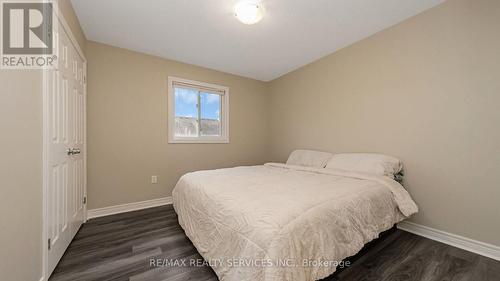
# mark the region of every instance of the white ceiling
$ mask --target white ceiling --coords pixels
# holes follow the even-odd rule
[[[269,81],[386,28],[423,11],[443,2],[445,0],[261,0],[265,10],[263,19],[255,25],[244,25],[233,16],[232,7],[239,0],[71,0],[75,9],[87,39],[166,58],[265,81]]]

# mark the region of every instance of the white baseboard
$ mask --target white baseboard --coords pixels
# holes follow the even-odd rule
[[[484,256],[490,258],[500,261],[500,247],[461,236],[414,223],[405,221],[398,224],[398,228],[405,231],[437,241],[459,248]]]
[[[172,204],[172,196],[155,199],[144,201],[124,204],[106,207],[96,209],[92,209],[87,211],[87,217],[88,219],[106,216],[121,213],[149,208],[166,205],[168,204]]]

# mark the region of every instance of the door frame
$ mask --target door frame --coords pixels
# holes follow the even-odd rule
[[[43,124],[43,141],[42,164],[42,215],[42,277],[40,281],[47,281],[50,276],[48,270],[48,206],[49,168],[50,121],[50,110],[49,103],[50,99],[49,86],[49,69],[42,69],[42,84]],[[53,22],[58,21],[64,30],[59,30],[59,32],[65,32],[73,45],[83,60],[83,72],[84,86],[83,84],[84,106],[83,120],[84,126],[84,148],[83,152],[84,172],[84,197],[87,198],[87,60],[83,52],[63,15],[56,3],[53,7]],[[87,220],[87,204],[83,205],[84,224]]]

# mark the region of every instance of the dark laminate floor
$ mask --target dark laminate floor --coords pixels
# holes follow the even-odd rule
[[[66,280],[75,281],[82,280],[86,281],[105,280],[153,281],[166,280],[171,281],[190,280],[218,280],[210,267],[170,266],[150,267],[150,258],[155,258],[196,260],[201,258],[178,224],[176,215],[171,205],[94,219],[83,225],[49,280],[58,281]],[[466,280],[500,280],[500,262],[477,255],[402,231],[398,230],[390,233],[351,259],[352,265],[325,279],[325,281],[348,280],[426,280],[451,280],[455,281]]]

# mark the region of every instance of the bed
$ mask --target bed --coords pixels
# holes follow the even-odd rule
[[[318,280],[331,275],[342,260],[357,253],[365,244],[378,237],[380,233],[391,228],[397,223],[417,212],[417,206],[403,187],[396,181],[388,177],[358,172],[274,163],[261,165],[192,172],[181,177],[173,191],[173,203],[181,226],[198,251],[211,266],[221,280],[257,281],[300,280]]]

